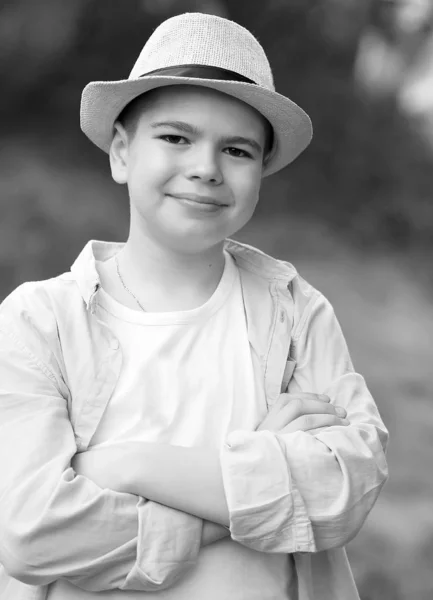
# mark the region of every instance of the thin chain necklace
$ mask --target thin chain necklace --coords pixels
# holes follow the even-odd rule
[[[138,299],[134,294],[126,285],[122,277],[120,272],[118,260],[117,255],[114,256],[116,266],[117,274],[122,285],[125,290],[131,295],[138,305],[143,312],[147,312],[143,306]]]

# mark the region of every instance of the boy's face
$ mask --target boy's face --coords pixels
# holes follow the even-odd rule
[[[262,175],[266,131],[264,117],[243,102],[214,90],[195,86],[182,85],[162,88],[149,92],[134,135],[128,134],[121,125],[117,124],[110,155],[113,178],[120,183],[127,183],[131,202],[131,226],[138,227],[145,236],[150,236],[161,245],[185,252],[201,252],[218,244],[244,226],[252,216],[258,199]]]

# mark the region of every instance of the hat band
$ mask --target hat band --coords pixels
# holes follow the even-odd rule
[[[158,69],[145,73],[139,77],[144,77],[157,75],[172,76],[190,78],[211,79],[242,82],[257,85],[254,81],[235,72],[223,68],[206,65],[188,64],[190,65],[177,65]]]
[[[157,69],[142,75],[141,77],[160,75],[190,78],[210,79],[242,82],[257,85],[257,83],[244,76],[232,71],[223,68],[206,65],[188,64],[186,65],[178,65]],[[267,143],[268,148],[272,148],[274,141],[274,134],[272,126],[269,125],[269,133]]]

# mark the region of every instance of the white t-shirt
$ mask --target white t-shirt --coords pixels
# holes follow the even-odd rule
[[[247,333],[239,274],[232,257],[226,253],[226,265],[218,287],[206,303],[195,309],[186,311],[149,313],[130,309],[118,303],[102,289],[99,299],[100,311],[99,315],[119,339],[123,355],[123,368],[114,394],[90,444],[92,446],[125,440],[168,443],[183,446],[208,446],[219,449],[228,431],[240,428],[253,429],[266,412],[266,404],[262,382],[255,376]]]
[[[90,447],[126,441],[160,442],[183,446],[205,446],[219,449],[228,432],[237,429],[253,430],[266,414],[266,404],[263,383],[259,369],[255,369],[249,344],[239,272],[232,257],[226,252],[225,268],[218,287],[206,303],[191,311],[149,313],[130,309],[120,304],[101,289],[99,299],[99,316],[119,339],[124,357],[121,375],[113,395],[91,442]],[[253,551],[227,538],[201,549],[197,564],[173,588],[156,592],[111,591],[93,594],[62,583],[57,595],[49,595],[50,600],[87,600],[99,598],[142,600],[242,600],[289,600],[288,590],[292,577],[290,556],[281,554],[267,554]]]

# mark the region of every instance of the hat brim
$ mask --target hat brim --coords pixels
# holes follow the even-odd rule
[[[108,153],[113,136],[113,125],[120,113],[127,104],[140,95],[153,89],[175,85],[191,85],[215,89],[241,100],[256,109],[269,121],[274,131],[274,147],[263,173],[264,177],[274,173],[292,162],[305,150],[312,138],[312,125],[309,117],[297,104],[280,94],[257,85],[242,82],[221,80],[168,76],[145,76],[138,79],[131,79],[116,81],[101,81],[89,83],[82,92],[80,119],[82,130],[94,144]]]

